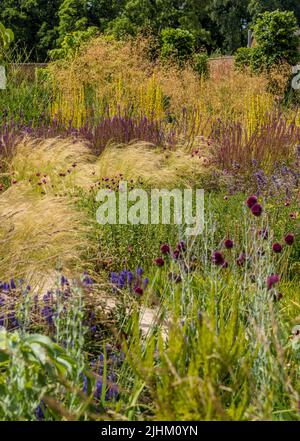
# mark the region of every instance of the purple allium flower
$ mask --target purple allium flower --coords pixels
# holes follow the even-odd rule
[[[223,256],[219,251],[215,251],[212,255],[212,262],[216,265],[220,266],[224,264],[224,260]]]
[[[163,267],[165,262],[164,263],[164,259],[161,257],[158,258],[154,260],[155,265],[159,267]]]
[[[290,233],[286,235],[284,241],[285,239],[286,244],[290,246],[293,245],[295,238],[296,237],[292,234]]]
[[[228,249],[232,249],[234,245],[232,240],[228,239],[224,242],[225,247]]]
[[[256,196],[254,195],[253,195],[249,197],[246,202],[247,206],[251,209],[256,203],[257,205],[258,200]]]
[[[282,245],[279,243],[274,243],[272,246],[273,251],[276,253],[281,253],[282,251]]]
[[[163,244],[160,249],[162,254],[166,255],[169,254],[170,254],[170,246],[167,244]]]
[[[267,286],[268,290],[270,290],[272,289],[274,285],[280,282],[280,276],[276,274],[273,274],[267,278]]]
[[[254,204],[251,208],[251,211],[254,216],[256,217],[260,217],[263,211],[263,210],[262,206],[258,203]]]

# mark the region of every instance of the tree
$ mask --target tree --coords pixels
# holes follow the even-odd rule
[[[1,4],[0,17],[14,32],[16,41],[21,47],[25,49],[30,58],[35,60],[42,61],[46,59],[48,49],[52,48],[56,45],[58,18],[57,14],[59,6],[62,0],[51,0],[51,2],[47,0],[2,0]]]
[[[247,28],[251,18],[248,9],[248,0],[212,0],[210,7],[210,17],[212,22],[211,29],[212,38],[215,42],[217,47],[221,48],[222,52],[229,53],[233,53],[238,48],[245,45],[247,40]]]
[[[249,5],[249,11],[254,21],[257,19],[258,15],[264,12],[269,11],[281,10],[282,11],[293,11],[298,21],[298,25],[300,22],[300,4],[299,0],[250,0]]]
[[[103,0],[63,0],[58,12],[59,22],[59,35],[58,44],[60,45],[67,35],[79,31],[83,32],[95,27],[104,32],[108,25],[119,13],[125,3],[125,0],[113,0],[109,1]]]

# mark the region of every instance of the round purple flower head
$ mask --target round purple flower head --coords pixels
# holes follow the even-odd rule
[[[290,233],[285,236],[285,240],[286,244],[290,246],[293,245],[295,238],[296,237],[292,234]]]
[[[166,255],[169,254],[170,254],[170,246],[167,244],[163,244],[160,249],[162,254]]]
[[[164,259],[160,257],[156,259],[155,258],[154,264],[155,262],[156,266],[161,267],[163,267],[165,262],[164,263]]]
[[[276,253],[281,253],[282,251],[282,245],[279,243],[274,243],[272,247],[273,251]]]
[[[261,205],[258,203],[254,204],[251,208],[251,211],[254,216],[259,217],[261,216],[263,210]]]
[[[219,251],[215,251],[212,256],[212,262],[216,265],[220,265],[220,266],[224,264],[224,260],[223,256]]]
[[[232,249],[234,245],[232,240],[228,239],[224,242],[225,248],[230,249]]]
[[[257,205],[258,200],[256,196],[255,195],[251,195],[253,196],[250,196],[246,202],[246,203],[248,207],[249,208],[251,209],[256,203]]]

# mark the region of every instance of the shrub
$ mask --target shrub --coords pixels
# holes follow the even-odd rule
[[[255,64],[258,63],[267,68],[279,61],[284,60],[291,64],[296,64],[298,57],[298,53],[299,37],[295,34],[298,28],[297,24],[297,20],[293,12],[289,11],[281,11],[277,10],[272,12],[265,12],[259,16],[254,27],[254,33],[257,44],[257,48],[253,49]]]
[[[194,69],[197,73],[200,76],[206,78],[209,76],[209,58],[207,54],[205,53],[198,53],[193,55],[193,65]]]
[[[238,70],[244,70],[245,68],[249,68],[251,65],[253,49],[251,48],[247,48],[241,47],[236,51],[235,58],[235,68]]]
[[[183,62],[190,58],[194,52],[195,46],[196,41],[194,36],[189,31],[184,29],[180,29],[166,28],[161,33],[162,40],[161,57],[164,59],[172,58],[180,62]]]

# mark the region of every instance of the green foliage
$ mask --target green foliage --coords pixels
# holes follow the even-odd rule
[[[52,0],[51,2],[47,0],[3,0],[1,3],[0,20],[3,20],[14,32],[16,42],[21,50],[25,50],[31,59],[41,61],[45,61],[47,54],[47,50],[55,47],[57,36],[58,17],[57,12],[62,0]]]
[[[61,42],[59,49],[54,49],[49,52],[49,55],[52,60],[65,59],[72,58],[82,47],[84,45],[89,42],[89,40],[97,35],[98,31],[97,27],[90,27],[86,30],[80,30],[76,31],[66,34]]]
[[[258,15],[266,11],[273,11],[277,10],[286,11],[293,11],[299,23],[300,19],[300,5],[298,0],[250,0],[248,8],[250,13],[255,21]]]
[[[239,70],[242,70],[251,66],[252,56],[253,50],[250,48],[241,47],[236,51],[235,58],[235,68]]]
[[[73,381],[74,374],[77,370],[76,361],[66,353],[66,351],[45,335],[31,334],[22,334],[17,332],[9,333],[3,327],[0,331],[0,365],[1,369],[0,382],[1,397],[0,398],[0,420],[36,420],[35,412],[45,396],[50,395],[57,394],[57,399],[68,383]],[[49,419],[55,419],[59,416],[55,410],[51,411],[49,407]],[[80,406],[76,409],[80,411]]]
[[[184,29],[177,29],[167,28],[162,31],[161,36],[162,41],[161,54],[161,58],[166,59],[170,58],[180,62],[181,63],[188,60],[193,54],[195,49],[195,37],[188,31]]]
[[[5,28],[5,27],[0,21],[0,48],[5,50],[6,49],[8,48],[10,44],[14,41],[14,34],[11,29]]]
[[[106,32],[122,39],[131,36],[147,31],[158,37],[164,29],[171,28],[188,30],[195,38],[196,49],[200,50],[204,46],[210,52],[218,50],[222,53],[230,54],[240,47],[246,45],[247,37],[247,30],[252,22],[256,20],[260,13],[268,11],[293,11],[299,22],[300,16],[300,8],[298,0],[216,0],[212,2],[205,0],[113,0],[54,0],[50,2],[46,0],[3,0],[0,15],[0,20],[5,23],[14,31],[17,43],[29,53],[32,60],[45,61],[49,50],[57,49],[62,43],[66,35],[79,31],[85,31],[91,27],[96,27],[101,32]]]
[[[276,11],[272,12],[266,12],[259,16],[254,27],[254,34],[257,44],[257,48],[254,49],[255,53],[255,63],[260,63],[262,66],[267,68],[281,61],[286,61],[292,65],[298,61],[298,55],[299,37],[295,35],[297,28],[297,21],[293,12],[287,11]]]
[[[193,67],[199,76],[206,78],[208,78],[209,74],[209,58],[207,54],[208,53],[197,53],[193,55]]]
[[[210,27],[209,27],[215,47],[221,48],[222,53],[229,54],[233,53],[238,48],[246,45],[247,39],[247,33],[248,25],[251,21],[251,17],[248,10],[248,0],[214,0],[210,5],[208,9],[211,23]]]

